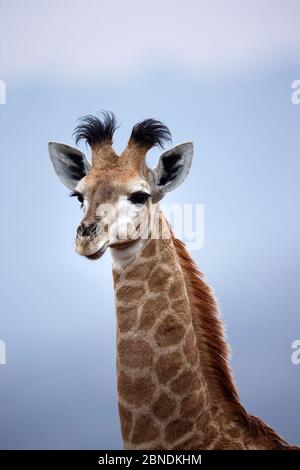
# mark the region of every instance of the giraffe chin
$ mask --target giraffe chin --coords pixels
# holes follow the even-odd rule
[[[97,260],[102,257],[108,246],[108,242],[107,242],[100,244],[100,248],[98,248],[98,250],[96,245],[94,253],[90,246],[86,245],[85,246],[79,245],[81,244],[76,245],[76,250],[78,254],[85,257],[90,260]]]
[[[97,260],[101,258],[105,252],[107,248],[108,244],[109,243],[105,243],[101,248],[94,253],[89,255],[84,255],[87,259],[92,260]]]

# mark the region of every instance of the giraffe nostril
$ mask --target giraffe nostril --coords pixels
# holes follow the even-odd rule
[[[97,224],[98,223],[94,222],[90,224],[82,223],[80,224],[77,230],[78,235],[83,236],[89,237],[93,236],[94,237],[96,235],[97,231]]]

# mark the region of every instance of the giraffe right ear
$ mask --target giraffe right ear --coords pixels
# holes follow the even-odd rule
[[[158,165],[153,172],[157,188],[161,197],[163,197],[165,193],[171,191],[180,185],[186,178],[190,170],[194,151],[192,142],[189,142],[180,144],[165,152],[161,156]]]
[[[82,152],[68,145],[54,142],[49,142],[49,154],[55,171],[58,177],[65,186],[72,190],[74,190],[78,182],[88,173],[91,168],[91,166]]]

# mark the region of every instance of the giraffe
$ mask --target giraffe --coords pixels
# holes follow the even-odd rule
[[[229,367],[228,348],[214,295],[191,258],[184,244],[176,238],[159,205],[160,200],[184,181],[190,171],[193,155],[193,144],[189,142],[178,145],[163,153],[155,169],[147,166],[145,159],[148,150],[156,145],[161,147],[172,138],[169,129],[159,121],[152,119],[141,121],[133,127],[127,146],[119,157],[113,149],[112,142],[117,125],[114,113],[102,112],[101,117],[85,116],[75,130],[76,144],[83,138],[92,151],[92,164],[79,149],[55,142],[49,142],[49,154],[58,178],[83,205],[84,216],[77,230],[76,241],[76,253],[92,260],[99,259],[109,246],[112,257],[117,329],[117,378],[118,404],[122,435],[125,449],[161,450],[244,449],[294,449],[262,420],[249,414],[242,405]]]

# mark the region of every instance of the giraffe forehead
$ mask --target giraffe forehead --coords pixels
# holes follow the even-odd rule
[[[94,171],[92,170],[78,185],[77,189],[81,191],[105,200],[112,199],[121,195],[130,193],[141,190],[148,191],[150,190],[150,186],[147,181],[135,172],[107,171]]]

